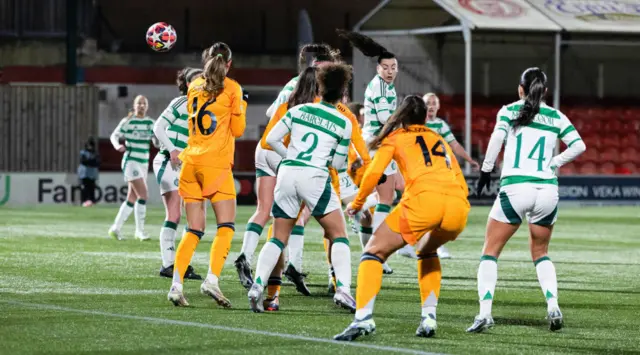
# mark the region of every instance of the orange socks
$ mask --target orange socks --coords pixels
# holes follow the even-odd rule
[[[196,248],[200,240],[204,234],[203,232],[190,229],[187,229],[180,242],[175,255],[174,267],[173,282],[182,284],[183,282],[184,275],[190,263]]]
[[[375,299],[381,288],[383,273],[383,267],[382,269],[383,260],[372,254],[364,253],[361,258],[361,261],[358,270],[356,294],[356,313],[355,318],[361,320],[371,316],[372,315]]]
[[[217,281],[219,278],[230,249],[233,236],[235,231],[235,227],[233,222],[229,223],[224,223],[218,224],[218,230],[211,247],[210,256],[209,272],[207,278],[211,281]],[[211,280],[211,275],[215,276],[214,280]]]
[[[436,253],[432,253],[425,255],[419,255],[418,266],[418,275],[421,298],[422,306],[422,317],[426,317],[431,313],[435,318],[437,302],[440,294],[442,274],[440,261]]]

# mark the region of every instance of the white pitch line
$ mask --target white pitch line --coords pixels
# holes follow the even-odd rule
[[[20,306],[46,310],[51,310],[75,313],[96,315],[115,318],[127,319],[157,323],[164,324],[177,325],[202,328],[224,331],[257,335],[282,338],[293,340],[298,340],[335,345],[340,346],[361,348],[407,354],[432,355],[438,355],[438,353],[427,352],[411,349],[376,345],[363,343],[351,342],[342,342],[329,339],[302,336],[291,334],[257,330],[223,326],[210,324],[151,317],[129,315],[92,310],[88,310],[76,309],[47,304],[41,304],[7,300],[0,300],[0,303],[10,304]]]

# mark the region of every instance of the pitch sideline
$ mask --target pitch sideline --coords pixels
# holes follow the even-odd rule
[[[230,327],[210,324],[151,317],[129,315],[92,310],[86,310],[70,308],[47,304],[41,304],[7,300],[0,300],[0,303],[8,304],[45,310],[51,310],[65,312],[96,315],[114,318],[127,319],[150,322],[162,324],[177,325],[211,329],[232,332],[274,337],[293,340],[300,340],[349,347],[361,348],[407,354],[432,355],[436,355],[439,353],[426,352],[412,349],[392,347],[353,342],[340,342],[329,339],[302,336],[291,334],[240,328]]]

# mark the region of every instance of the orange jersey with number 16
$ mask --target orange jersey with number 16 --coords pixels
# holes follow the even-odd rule
[[[183,162],[198,166],[205,166],[230,170],[233,164],[235,145],[235,139],[243,134],[246,126],[246,109],[242,96],[242,89],[236,81],[228,78],[224,78],[224,90],[216,97],[212,97],[204,89],[205,80],[201,77],[193,81],[189,86],[187,106],[189,114],[189,136],[186,148],[180,153],[180,158]]]

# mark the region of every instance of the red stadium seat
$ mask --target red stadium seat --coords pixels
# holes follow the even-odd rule
[[[597,172],[596,165],[592,162],[587,162],[583,164],[582,164],[579,170],[580,174],[587,175],[593,175],[597,174]]]
[[[616,172],[616,168],[614,163],[607,161],[600,165],[598,170],[601,174],[610,175],[614,175]]]

